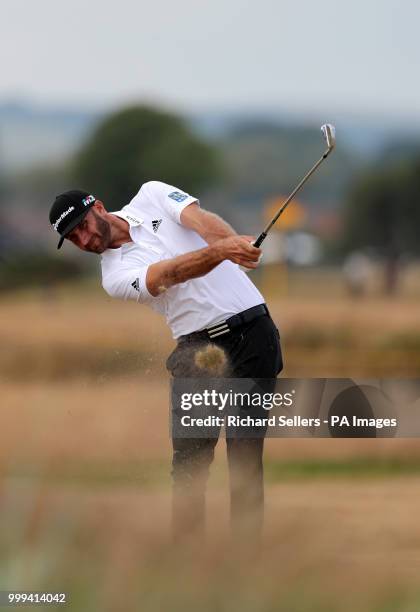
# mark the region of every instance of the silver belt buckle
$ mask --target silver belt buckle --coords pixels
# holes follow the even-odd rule
[[[230,332],[230,329],[226,321],[221,321],[216,324],[206,329],[210,339],[214,338],[216,337]]]

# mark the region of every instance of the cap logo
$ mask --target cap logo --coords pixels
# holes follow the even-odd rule
[[[57,231],[58,231],[58,227],[62,220],[75,209],[74,206],[70,206],[69,208],[62,213],[53,225],[53,228]]]
[[[86,197],[82,200],[82,202],[84,206],[87,206],[91,203],[95,202],[95,197],[92,195],[90,195]]]

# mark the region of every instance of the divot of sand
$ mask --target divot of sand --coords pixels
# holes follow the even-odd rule
[[[223,349],[213,344],[209,344],[204,348],[195,352],[195,364],[199,369],[208,371],[210,373],[215,376],[219,376],[223,374],[227,365],[227,358]]]

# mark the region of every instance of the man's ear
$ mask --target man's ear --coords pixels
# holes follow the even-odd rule
[[[92,207],[97,212],[102,216],[107,213],[107,212],[102,201],[98,200],[96,200]]]

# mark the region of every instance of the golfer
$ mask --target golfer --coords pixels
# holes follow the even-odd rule
[[[81,250],[101,255],[102,286],[110,296],[145,304],[165,316],[177,345],[165,364],[173,377],[191,377],[196,373],[195,350],[211,344],[222,349],[227,358],[230,376],[238,378],[257,378],[274,379],[283,367],[278,331],[270,316],[263,297],[239,265],[252,269],[257,267],[261,251],[251,245],[252,236],[240,236],[218,216],[200,208],[198,199],[177,188],[158,181],[144,183],[134,198],[118,212],[108,212],[103,202],[88,192],[74,190],[58,195],[51,208],[49,218],[53,228],[60,234],[58,249],[67,239]],[[205,488],[217,438],[177,438],[173,436],[172,476],[173,480],[173,533],[175,538],[181,538],[188,534],[203,534],[205,515]],[[233,530],[248,538],[258,538],[262,527],[264,498],[262,461],[264,437],[256,438],[226,437],[230,480],[231,522]]]

